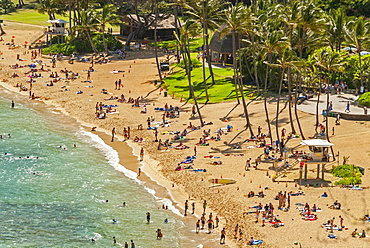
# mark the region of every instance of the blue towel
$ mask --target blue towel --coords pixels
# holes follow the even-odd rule
[[[329,234],[328,237],[332,239],[336,238],[337,236],[333,234]]]
[[[251,245],[255,245],[262,244],[262,240],[256,240],[252,242]]]

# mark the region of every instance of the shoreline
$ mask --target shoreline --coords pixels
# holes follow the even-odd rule
[[[95,125],[81,121],[75,116],[70,115],[65,109],[57,105],[50,100],[35,99],[42,103],[47,107],[51,108],[72,119],[87,132],[97,135],[104,143],[114,149],[118,154],[119,160],[119,164],[126,169],[136,174],[135,178],[154,197],[157,202],[163,202],[170,203],[169,210],[180,219],[179,220],[185,224],[186,233],[183,236],[190,236],[193,229],[192,226],[195,226],[196,219],[199,219],[202,213],[200,207],[196,208],[195,215],[190,215],[184,219],[182,203],[186,200],[196,200],[189,197],[185,197],[186,193],[183,187],[178,186],[174,187],[172,185],[173,183],[159,174],[159,171],[155,170],[154,166],[158,165],[160,162],[150,158],[150,155],[144,155],[143,161],[138,160],[141,147],[130,140],[126,141],[123,140],[123,136],[117,135],[114,142],[111,142],[111,136],[109,135],[109,131],[100,127],[97,127],[96,131],[91,132],[91,128]],[[18,92],[8,83],[0,81],[0,86],[9,91],[20,95],[27,98],[27,94],[22,92]],[[204,237],[199,240],[203,241],[202,247],[213,247],[214,242],[210,241],[205,241]],[[138,168],[142,168],[140,178],[138,175]],[[220,215],[220,224],[223,224],[223,219]],[[229,243],[225,247],[234,248]],[[219,233],[216,229],[214,233]],[[200,206],[200,201],[198,206]]]

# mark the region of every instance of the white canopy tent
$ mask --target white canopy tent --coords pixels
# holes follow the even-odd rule
[[[331,143],[326,140],[318,139],[311,139],[309,140],[303,140],[299,143],[302,145],[306,146],[321,147],[330,147],[335,145]]]

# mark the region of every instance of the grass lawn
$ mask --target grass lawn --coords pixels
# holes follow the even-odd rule
[[[157,46],[161,48],[167,48],[170,50],[175,50],[177,46],[177,40],[173,40],[169,41],[165,41],[157,42]],[[198,51],[198,47],[201,47],[203,43],[203,39],[201,38],[193,38],[195,39],[191,39],[190,44],[190,51],[192,52],[196,52]],[[148,44],[154,46],[154,43],[150,43]]]
[[[46,26],[44,27],[50,26],[50,24],[45,22],[49,20],[49,19],[47,14],[41,14],[36,11],[38,10],[32,9],[17,9],[16,11],[8,14],[4,14],[0,15],[0,19],[4,20],[5,22],[8,21],[31,24],[35,25]],[[60,15],[56,15],[56,19],[61,19],[69,22],[69,18],[67,14],[66,16]],[[119,32],[119,26],[117,26],[107,25],[107,28],[112,28],[114,33],[115,32]],[[70,24],[66,24],[67,29],[69,25]]]
[[[217,69],[213,69],[215,78],[215,85],[212,85],[211,77],[207,81],[208,93],[210,98],[209,103],[217,103],[219,102],[236,100],[235,94],[235,90],[233,80],[233,72],[232,68],[222,69]],[[171,75],[164,79],[165,86],[167,90],[170,95],[174,94],[178,98],[182,97],[187,99],[189,95],[189,88],[187,80],[187,76],[185,75],[185,71],[186,70],[182,69],[177,72]],[[206,100],[206,95],[204,89],[203,76],[202,67],[198,68],[194,68],[192,71],[192,81],[194,88],[195,94],[198,98],[199,103],[204,103]],[[248,88],[244,87],[244,92],[246,96],[250,95],[253,90],[252,88]],[[208,68],[206,74],[207,78],[209,75]]]
[[[36,11],[38,10],[30,9],[19,9],[9,14],[4,14],[0,15],[0,19],[2,19],[5,21],[9,21],[18,22],[37,25],[46,26],[51,25],[45,22],[50,19],[48,17],[46,14],[41,14]],[[62,19],[68,21],[68,16],[65,16],[57,15],[57,19]]]

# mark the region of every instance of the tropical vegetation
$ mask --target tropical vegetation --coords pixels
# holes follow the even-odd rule
[[[335,167],[332,172],[333,175],[337,177],[342,178],[334,183],[337,185],[353,185],[360,184],[361,182],[361,178],[362,174],[359,167],[354,165],[344,164],[345,165],[340,165]]]

